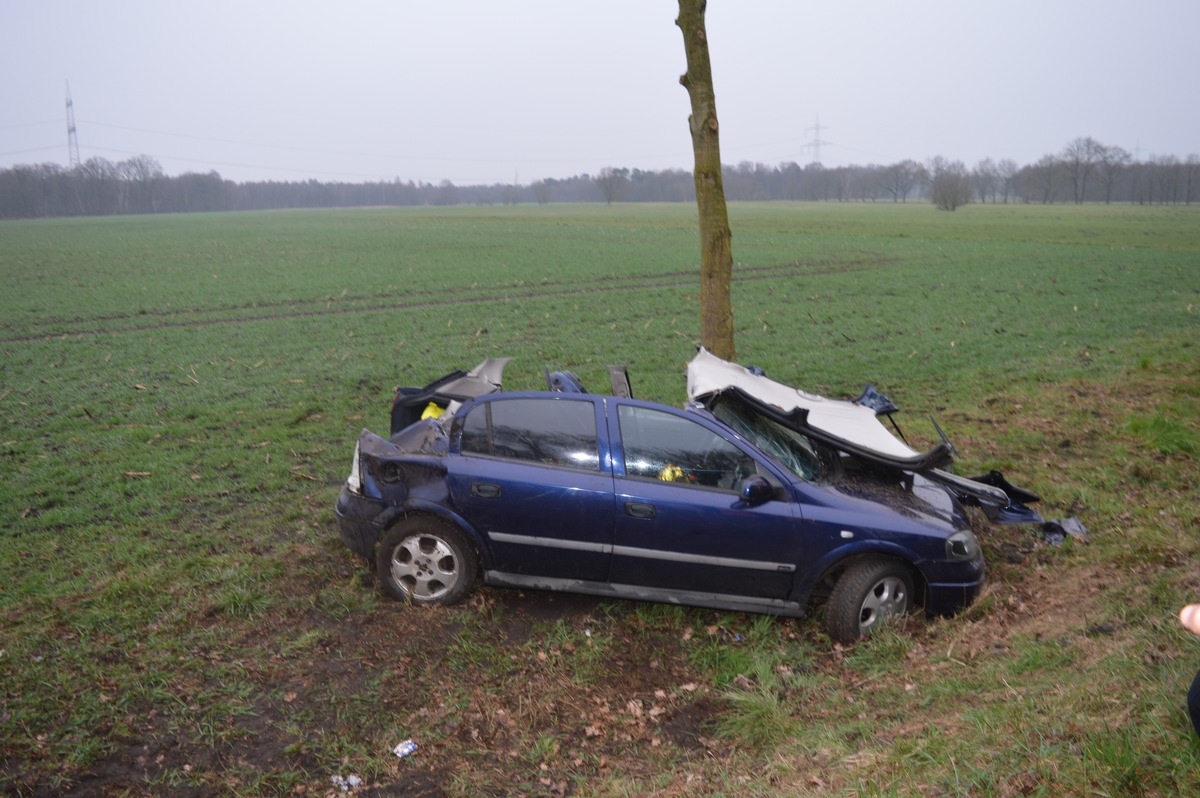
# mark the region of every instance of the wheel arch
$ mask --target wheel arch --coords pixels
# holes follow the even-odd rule
[[[380,539],[394,525],[410,518],[431,517],[450,524],[462,532],[477,552],[481,565],[485,570],[491,567],[492,559],[490,548],[486,545],[486,541],[476,528],[460,515],[441,504],[417,500],[408,502],[391,520],[380,535]]]
[[[857,547],[851,551],[842,551],[840,556],[825,557],[819,567],[819,576],[810,582],[812,586],[808,596],[796,597],[806,604],[820,603],[828,598],[838,580],[845,571],[857,563],[867,559],[884,558],[898,562],[906,567],[912,579],[914,603],[924,608],[928,603],[929,583],[921,568],[917,564],[918,560],[906,548],[895,546],[871,546],[869,547]]]

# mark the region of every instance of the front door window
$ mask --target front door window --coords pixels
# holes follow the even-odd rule
[[[691,486],[736,492],[741,480],[756,473],[756,462],[736,446],[714,432],[689,419],[649,408],[623,405],[618,409],[626,477],[651,479]]]

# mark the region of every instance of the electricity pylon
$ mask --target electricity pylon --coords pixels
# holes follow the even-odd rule
[[[67,123],[69,158],[69,164],[72,169],[80,165],[80,160],[73,106],[73,102],[71,96],[68,82],[66,92],[66,107]]]

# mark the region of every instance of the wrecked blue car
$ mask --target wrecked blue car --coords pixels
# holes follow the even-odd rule
[[[948,443],[918,453],[890,434],[878,419],[891,403],[832,401],[785,386],[701,350],[689,367],[689,402],[684,409],[633,399],[625,369],[611,366],[612,394],[590,394],[570,372],[547,373],[547,391],[503,392],[501,385],[507,359],[487,359],[471,372],[455,372],[423,387],[397,389],[388,439],[363,430],[335,509],[341,538],[349,548],[373,562],[386,593],[412,604],[452,603],[465,597],[479,579],[490,586],[557,591],[799,617],[815,606],[823,606],[828,633],[835,642],[851,643],[916,605],[933,615],[953,614],[973,601],[985,578],[984,558],[963,511],[964,501],[1009,510],[1037,497],[1024,493],[1013,501],[1001,486],[954,476],[943,470],[953,455]]]

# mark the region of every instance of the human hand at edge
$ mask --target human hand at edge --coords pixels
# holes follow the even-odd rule
[[[1191,604],[1182,608],[1179,614],[1180,620],[1185,629],[1194,634],[1200,635],[1200,604]]]

